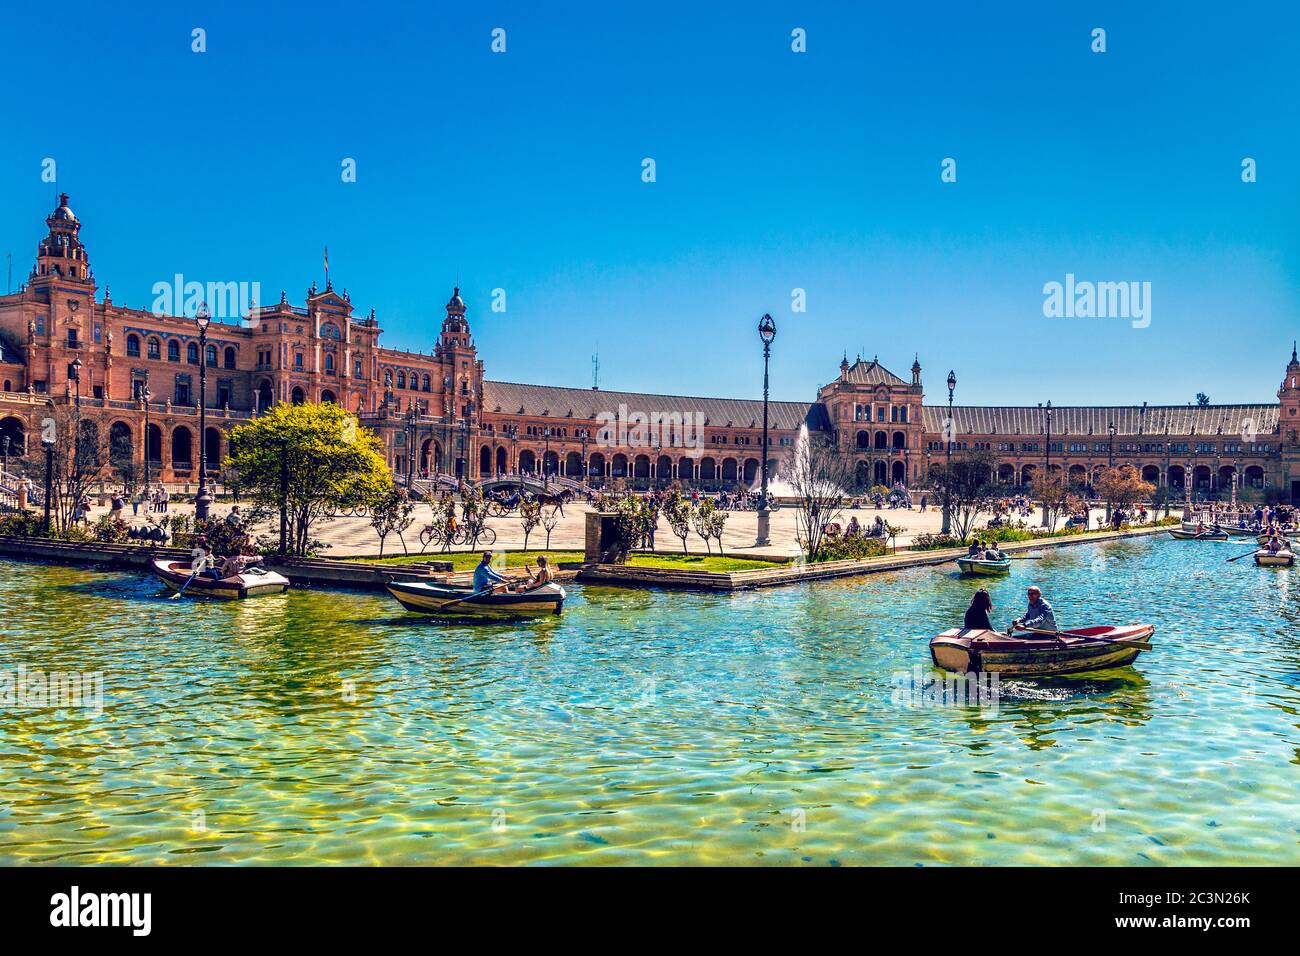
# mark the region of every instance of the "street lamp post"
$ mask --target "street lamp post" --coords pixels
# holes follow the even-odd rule
[[[53,479],[55,440],[53,436],[42,434],[42,441],[46,454],[44,501],[44,536],[49,537],[51,533],[51,509],[53,493]]]
[[[1044,482],[1050,481],[1051,428],[1052,416],[1052,404],[1050,400],[1045,405],[1045,439]],[[1048,498],[1044,497],[1042,508],[1042,524],[1046,528],[1049,524],[1048,505]],[[1044,483],[1044,488],[1051,487]]]
[[[1109,444],[1108,449],[1108,468],[1113,470],[1114,464],[1114,441],[1117,430],[1116,426],[1112,420],[1108,426]],[[1111,518],[1111,503],[1108,498],[1106,508],[1106,521],[1108,525]]]
[[[770,314],[764,314],[758,324],[758,333],[763,345],[764,372],[763,377],[763,423],[761,445],[761,478],[760,499],[757,520],[756,546],[768,546],[771,542],[770,528],[769,483],[769,370],[770,348],[776,334],[776,325]]]
[[[418,439],[417,410],[413,400],[408,407],[405,427],[406,431],[408,467],[407,472],[407,488],[409,489],[413,486],[416,453],[415,448]]]
[[[199,399],[199,480],[198,491],[195,501],[195,520],[206,520],[209,516],[212,499],[207,486],[206,437],[206,369],[207,365],[206,336],[211,317],[205,302],[201,303],[196,314],[196,321],[199,331],[200,394]]]
[[[951,505],[950,494],[952,478],[951,471],[951,455],[955,425],[953,418],[953,401],[956,383],[955,371],[951,370],[947,378],[948,394],[948,415],[945,425],[945,457],[947,474],[945,474],[942,525],[941,532],[946,535],[950,533],[951,527]]]
[[[589,436],[585,428],[581,435],[582,457],[582,481],[584,486],[588,485],[588,472],[589,468],[587,455]]]
[[[7,462],[11,440],[9,435],[3,436],[2,448],[3,462],[0,466],[0,474],[7,475],[8,467]]]
[[[144,454],[144,489],[147,494],[150,481],[150,425],[149,421],[150,403],[152,396],[151,391],[146,384],[141,394],[144,404],[144,434],[143,438]]]
[[[82,365],[81,361],[78,357],[69,365],[70,376],[73,380],[75,385],[75,406],[78,416],[80,412],[80,398],[81,396],[80,383]]]
[[[543,430],[544,438],[544,453],[542,465],[543,489],[545,493],[548,489],[548,479],[549,475],[548,471],[549,459],[549,445],[551,434],[551,430],[550,426],[545,426]]]

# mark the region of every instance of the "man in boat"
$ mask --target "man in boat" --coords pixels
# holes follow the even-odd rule
[[[508,585],[509,581],[489,565],[494,555],[491,551],[484,551],[480,563],[476,566],[473,576],[473,589],[475,593],[498,590],[502,585]]]
[[[1027,611],[1024,617],[1013,621],[1008,634],[1018,628],[1023,629],[1033,629],[1054,632],[1058,630],[1051,605],[1042,598],[1041,590],[1036,586],[1030,586],[1027,591],[1028,601]]]
[[[991,561],[1001,561],[1006,559],[1006,555],[1001,549],[997,547],[996,543],[990,542],[986,547],[983,553],[983,559]]]

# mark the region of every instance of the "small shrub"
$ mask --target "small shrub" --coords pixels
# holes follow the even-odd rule
[[[911,550],[920,551],[959,547],[963,546],[963,542],[955,536],[938,533],[923,533],[914,537]]]

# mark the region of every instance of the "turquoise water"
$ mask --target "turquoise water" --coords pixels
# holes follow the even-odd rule
[[[230,864],[274,863],[994,864],[1300,864],[1300,637],[1300,572],[1225,563],[1242,545],[1143,540],[1061,549],[989,583],[1001,623],[1019,611],[1027,583],[1041,584],[1063,623],[1155,622],[1155,650],[1132,667],[1083,677],[1004,681],[997,707],[907,707],[894,700],[894,675],[928,667],[927,637],[959,620],[975,586],[945,567],[724,596],[574,587],[562,618],[517,625],[446,625],[403,612],[388,596],[302,591],[240,603],[170,601],[147,576],[0,562],[0,669],[102,672],[104,709],[0,709],[0,862]]]

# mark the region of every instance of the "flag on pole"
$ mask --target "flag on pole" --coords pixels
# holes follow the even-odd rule
[[[326,275],[327,281],[328,279],[329,266],[328,249],[327,245],[324,249],[324,268]]]

